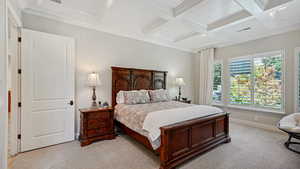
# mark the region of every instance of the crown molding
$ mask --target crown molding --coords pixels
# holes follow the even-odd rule
[[[188,11],[189,11],[194,8],[198,5],[204,2],[204,0],[184,0],[182,3],[177,6],[178,7],[173,8],[173,13],[174,17],[178,17],[178,16],[182,15]]]
[[[64,18],[60,16],[54,15],[56,14],[51,14],[47,12],[44,12],[30,8],[26,8],[21,11],[24,13],[25,13],[42,17],[58,21],[64,23],[73,25],[77,26],[94,30],[104,32],[110,34],[119,36],[131,39],[133,39],[161,46],[171,48],[182,51],[190,53],[194,53],[196,52],[190,49],[182,48],[172,45],[159,42],[151,39],[147,39],[141,38],[137,36],[127,35],[119,33],[118,33],[104,29],[98,24],[94,24],[81,22],[75,19]]]

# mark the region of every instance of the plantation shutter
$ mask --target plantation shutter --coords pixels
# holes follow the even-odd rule
[[[253,63],[253,69],[254,75],[253,73],[254,87],[254,105],[260,107],[273,109],[277,109],[278,110],[282,108],[282,94],[283,96],[282,85],[283,81],[282,80],[282,67],[283,59],[281,54],[279,53],[272,53],[274,54],[270,54],[260,57],[254,58]]]
[[[231,76],[230,83],[231,81],[230,88],[231,89],[230,96],[230,100],[232,104],[240,104],[247,105],[251,104],[251,73],[252,69],[251,60],[249,59],[233,59],[229,66],[230,68],[230,78]]]

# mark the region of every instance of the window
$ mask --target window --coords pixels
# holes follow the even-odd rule
[[[282,59],[281,55],[276,55],[278,56],[265,57],[255,58],[254,61],[254,104],[260,107],[272,108],[277,109],[281,109],[282,103]]]
[[[222,64],[220,63],[215,63],[214,66],[214,71],[213,88],[213,102],[218,103],[222,102]]]
[[[280,52],[258,55],[251,57],[240,59],[235,59],[231,61],[230,68],[230,104],[249,105],[261,108],[267,108],[271,109],[282,110],[283,104],[283,87],[282,74],[283,58]]]

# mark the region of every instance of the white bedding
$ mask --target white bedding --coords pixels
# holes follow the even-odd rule
[[[148,138],[153,142],[159,138],[161,133],[160,132],[160,127],[184,121],[207,116],[220,113],[224,112],[220,109],[215,107],[202,105],[193,105],[195,106],[188,107],[171,109],[152,112],[147,115],[144,121],[143,125],[143,129],[147,131],[149,134],[148,133]]]

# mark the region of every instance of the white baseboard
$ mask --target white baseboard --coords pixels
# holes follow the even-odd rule
[[[244,125],[248,126],[262,129],[270,131],[279,133],[284,134],[285,134],[285,133],[278,129],[276,126],[268,125],[256,122],[245,120],[238,119],[234,118],[230,118],[230,122],[231,122]]]

